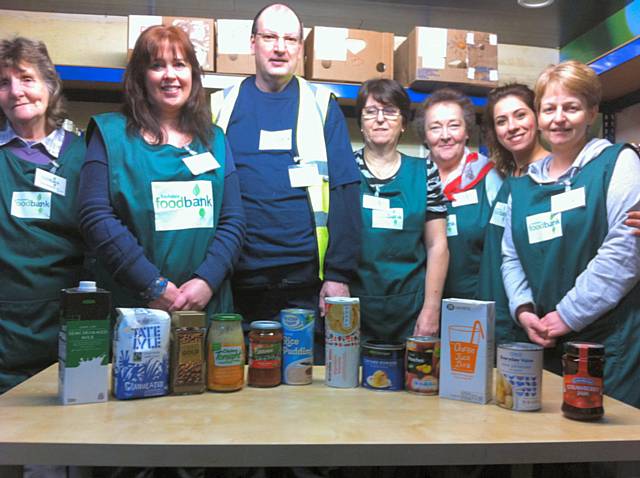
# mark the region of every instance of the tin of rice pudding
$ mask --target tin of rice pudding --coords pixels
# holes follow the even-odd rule
[[[362,386],[369,389],[375,390],[396,391],[403,390],[404,386],[404,351],[405,347],[403,343],[387,343],[383,341],[375,340],[368,340],[362,344]]]
[[[285,309],[280,312],[280,318],[283,329],[283,343],[282,382],[289,385],[304,385],[312,383],[313,354],[315,313],[310,309]]]
[[[436,337],[424,336],[414,336],[407,339],[406,356],[405,389],[410,392],[425,395],[437,395],[439,390],[440,350],[440,339]]]
[[[541,406],[542,369],[543,359],[543,347],[534,344],[521,342],[512,342],[499,345],[497,349],[497,360],[496,391],[495,398],[496,404],[502,407],[518,411],[532,411],[539,410]]]
[[[325,299],[326,307],[325,330],[325,379],[328,386],[343,388],[358,387],[359,377],[360,339],[360,306],[358,298],[342,297],[331,297]]]

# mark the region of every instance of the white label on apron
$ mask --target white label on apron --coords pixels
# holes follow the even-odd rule
[[[220,165],[215,158],[210,152],[207,152],[199,154],[183,157],[182,160],[194,176],[200,175],[200,174],[220,168]]]
[[[197,181],[152,182],[152,195],[155,218],[155,231],[180,230],[198,228],[212,228],[214,217],[214,204],[211,181]]]
[[[475,189],[473,189],[459,193],[453,195],[453,199],[452,206],[457,207],[468,205],[477,204],[478,200],[477,192]]]
[[[548,212],[533,215],[526,218],[529,243],[533,244],[550,240],[555,238],[562,237],[561,213],[556,213]]]
[[[403,208],[391,208],[382,210],[378,209],[374,209],[372,212],[372,227],[376,228],[386,229],[403,230]]]
[[[318,186],[322,185],[323,180],[319,173],[318,168],[316,164],[310,164],[308,165],[292,165],[288,167],[288,171],[291,187],[296,188],[301,187]]]
[[[366,209],[383,210],[390,208],[390,201],[388,198],[384,198],[370,195],[363,195],[362,202],[362,207]]]
[[[259,150],[263,151],[268,150],[291,150],[292,144],[292,132],[291,128],[286,130],[272,131],[262,130],[260,131]]]
[[[50,219],[51,205],[51,192],[13,192],[11,206],[11,215],[19,218],[30,219]]]
[[[456,236],[458,235],[457,222],[457,218],[455,214],[449,214],[447,217],[447,226],[446,231],[447,237],[451,237]]]
[[[582,187],[577,189],[564,192],[551,197],[551,212],[556,213],[566,211],[577,208],[585,207],[586,203],[585,196],[585,188]]]
[[[504,228],[505,226],[505,220],[508,208],[506,203],[502,202],[496,202],[494,208],[490,221],[490,225],[491,224]]]
[[[67,180],[50,172],[37,168],[35,174],[34,181],[34,185],[40,188],[65,197],[66,191],[66,186]]]

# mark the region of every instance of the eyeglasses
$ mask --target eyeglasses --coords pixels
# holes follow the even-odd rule
[[[275,45],[281,37],[286,47],[291,48],[299,45],[300,40],[299,37],[291,35],[283,35],[281,36],[274,33],[268,33],[256,32],[255,35],[261,38],[263,42],[267,45]]]
[[[373,106],[363,108],[361,115],[363,119],[376,119],[381,111],[385,119],[392,120],[398,119],[400,115],[400,110],[396,107],[386,106],[381,108]]]

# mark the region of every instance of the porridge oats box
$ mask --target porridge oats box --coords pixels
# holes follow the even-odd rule
[[[494,302],[451,298],[442,300],[440,383],[440,397],[483,404],[491,401],[494,357],[494,337],[495,307]]]

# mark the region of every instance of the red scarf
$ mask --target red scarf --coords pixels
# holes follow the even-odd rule
[[[462,170],[462,174],[449,183],[443,190],[444,194],[449,201],[453,201],[455,194],[469,190],[475,187],[487,174],[494,166],[493,161],[488,161],[480,170],[472,181],[463,187],[461,187],[463,176],[467,170],[467,167],[472,163],[476,162],[480,157],[476,151],[467,156]]]

